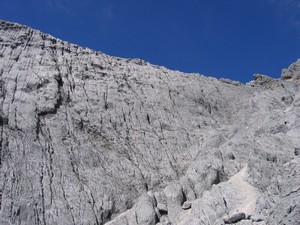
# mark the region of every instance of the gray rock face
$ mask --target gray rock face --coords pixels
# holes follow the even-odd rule
[[[164,224],[192,225],[207,224],[224,224],[224,218],[230,218],[234,215],[244,215],[234,224],[283,224],[294,225],[300,223],[300,161],[299,157],[300,141],[300,98],[298,73],[299,60],[283,72],[282,79],[273,79],[263,75],[256,75],[255,80],[245,85],[224,79],[220,80],[196,74],[187,74],[152,65],[142,60],[117,58],[64,42],[51,36],[21,25],[4,21],[0,21],[0,191],[0,224],[32,225],[105,224],[115,225]]]

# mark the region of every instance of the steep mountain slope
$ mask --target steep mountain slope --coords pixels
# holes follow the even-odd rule
[[[186,74],[150,64],[142,60],[117,58],[64,42],[51,36],[21,25],[0,20],[0,45],[1,107],[0,118],[1,128],[0,187],[0,224],[112,224],[116,225],[153,224],[221,224],[225,223],[250,224],[300,224],[300,117],[300,97],[299,88],[300,60],[283,72],[282,79],[278,80],[257,74],[254,81],[246,85],[233,81],[210,78],[197,74]]]

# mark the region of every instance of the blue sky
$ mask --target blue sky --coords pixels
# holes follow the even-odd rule
[[[12,21],[27,25],[64,40],[100,51],[110,55],[128,58],[141,58],[155,64],[186,72],[196,72],[210,76],[224,77],[245,82],[252,80],[253,73],[260,73],[279,78],[282,69],[288,66],[300,57],[300,0],[25,0],[0,0],[0,19]]]

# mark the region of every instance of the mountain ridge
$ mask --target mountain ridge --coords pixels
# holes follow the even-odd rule
[[[275,79],[262,75],[255,75],[255,80],[245,85],[224,79],[209,78],[196,74],[187,74],[152,65],[140,59],[125,59],[113,57],[65,42],[22,25],[0,21],[1,127],[1,168],[0,183],[1,191],[0,224],[105,224],[218,224],[227,223],[248,224],[295,224],[299,222],[299,158],[299,121],[298,116],[300,103],[299,84],[300,64],[299,60],[283,72],[282,79]],[[252,196],[256,201],[247,207]],[[250,198],[242,189],[250,190]]]

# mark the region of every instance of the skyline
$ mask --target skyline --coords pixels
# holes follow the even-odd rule
[[[278,78],[282,69],[286,68],[300,57],[300,2],[296,0],[254,0],[250,2],[245,0],[230,0],[226,2],[220,0],[208,1],[199,0],[175,1],[166,0],[162,2],[157,0],[146,0],[142,2],[135,0],[97,0],[87,0],[83,2],[79,0],[48,0],[44,1],[32,0],[25,1],[17,0],[0,0],[0,11],[1,19],[26,25],[52,35],[63,40],[113,56],[125,58],[139,58],[154,64],[188,73],[197,73],[218,78],[222,77],[245,82],[252,80],[255,72]]]

